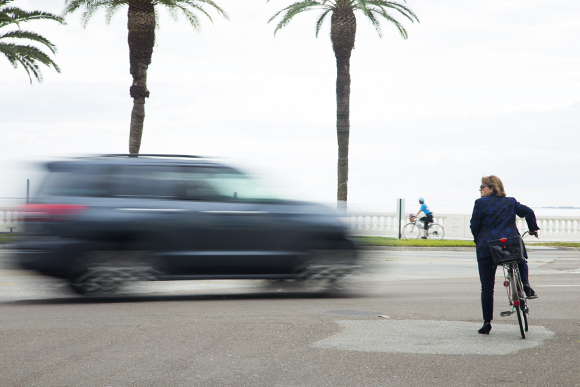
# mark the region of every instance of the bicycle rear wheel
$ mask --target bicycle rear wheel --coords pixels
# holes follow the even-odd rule
[[[404,226],[402,233],[404,239],[418,239],[421,234],[421,227],[417,225],[414,223],[409,223]]]
[[[524,323],[524,329],[527,333],[528,329],[528,320],[529,306],[528,306],[523,287],[523,285],[519,271],[519,269],[514,269],[514,273],[517,287],[518,291],[518,296],[520,303],[520,307]]]
[[[444,230],[442,226],[438,224],[432,224],[429,226],[428,233],[428,238],[430,239],[434,239],[441,240],[444,236]]]
[[[523,320],[525,317],[522,318],[522,314],[524,314],[523,310],[521,310],[520,306],[517,306],[515,309],[517,314],[520,331],[523,340],[524,338],[525,340],[525,330]]]
[[[521,335],[523,340],[525,337],[525,330],[524,323],[522,315],[524,312],[523,306],[520,302],[519,289],[519,283],[522,283],[516,273],[515,265],[511,265],[509,270],[510,282],[512,293],[512,302],[514,306],[517,316]]]

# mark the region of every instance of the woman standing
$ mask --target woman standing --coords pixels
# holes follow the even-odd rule
[[[493,317],[493,298],[496,268],[491,255],[491,250],[487,242],[491,240],[520,235],[516,225],[516,215],[526,219],[530,235],[538,236],[539,228],[536,223],[536,219],[533,210],[526,206],[521,204],[511,197],[506,197],[502,182],[498,177],[492,175],[483,178],[480,188],[481,198],[475,201],[470,227],[476,244],[476,250],[481,286],[481,299],[484,323],[483,327],[477,331],[481,334],[489,334]],[[518,265],[525,292],[529,299],[538,297],[529,285],[527,260],[524,260]],[[527,254],[524,247],[523,255],[527,259]]]

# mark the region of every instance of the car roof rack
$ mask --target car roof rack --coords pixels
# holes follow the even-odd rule
[[[201,156],[187,155],[165,154],[148,154],[134,153],[131,153],[127,154],[109,154],[101,155],[101,157],[157,157],[178,158],[196,158],[194,159],[204,158]]]

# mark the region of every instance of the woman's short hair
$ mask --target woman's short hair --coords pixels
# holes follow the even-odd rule
[[[493,194],[496,196],[501,197],[505,197],[506,195],[501,179],[499,177],[492,175],[481,178],[483,179],[482,180],[482,185],[487,185],[491,188],[493,189]]]

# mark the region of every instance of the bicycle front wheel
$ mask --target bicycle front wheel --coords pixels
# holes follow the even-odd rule
[[[526,303],[521,303],[520,300],[519,290],[521,282],[518,275],[517,268],[512,265],[509,270],[510,282],[512,293],[512,302],[514,306],[517,316],[521,335],[523,340],[525,337],[525,330],[524,323],[522,315],[524,311],[523,307]]]
[[[421,227],[417,225],[414,223],[409,223],[404,226],[404,227],[402,231],[403,238],[406,239],[418,239],[421,233]]]
[[[442,226],[438,224],[432,224],[429,226],[428,233],[428,238],[430,239],[434,239],[441,240],[444,236],[444,230]]]

